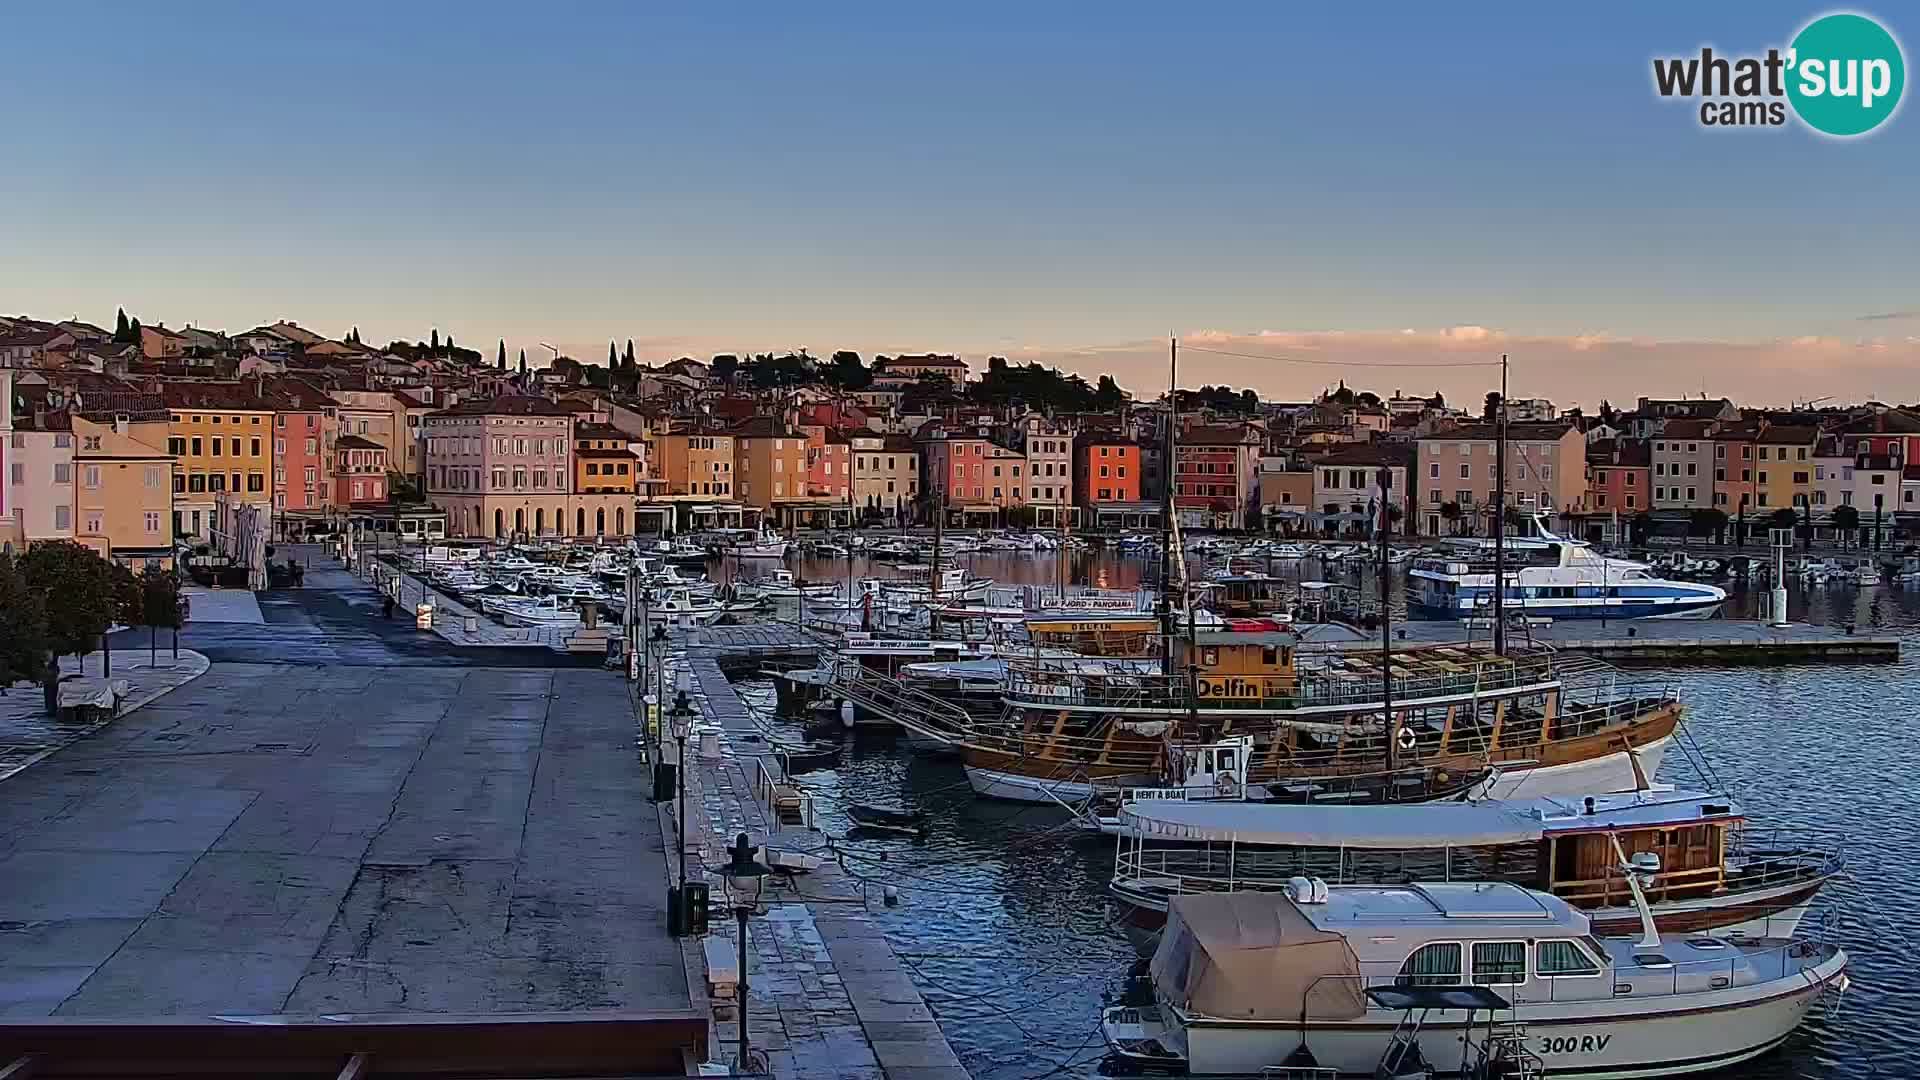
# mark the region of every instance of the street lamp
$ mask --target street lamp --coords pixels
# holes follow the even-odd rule
[[[749,843],[748,835],[742,832],[729,850],[730,860],[724,871],[724,883],[739,927],[737,996],[739,1011],[739,1050],[737,1070],[744,1075],[751,1070],[748,1023],[748,919],[758,908],[768,868],[753,858],[759,849]]]
[[[679,686],[670,715],[670,725],[678,747],[678,760],[676,778],[678,805],[676,816],[679,849],[678,870],[679,891],[684,894],[684,886],[687,879],[686,852],[686,747],[691,735],[694,712],[689,706],[686,686]],[[687,928],[687,920],[683,911],[680,922],[683,933]]]

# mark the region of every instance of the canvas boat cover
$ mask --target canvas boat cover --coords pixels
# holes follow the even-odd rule
[[[1239,892],[1177,896],[1170,901],[1167,924],[1151,963],[1152,979],[1160,992],[1185,1011],[1213,1018],[1267,1020],[1339,1020],[1359,1018],[1366,1012],[1357,958],[1342,934],[1317,928],[1290,898],[1281,893]]]

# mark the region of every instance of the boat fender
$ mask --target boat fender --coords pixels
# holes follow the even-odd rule
[[[853,703],[849,700],[843,698],[839,704],[839,713],[841,722],[844,727],[851,729],[855,723],[855,712]]]

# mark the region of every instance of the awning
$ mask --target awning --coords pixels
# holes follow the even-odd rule
[[[1285,894],[1264,892],[1180,895],[1170,900],[1167,925],[1150,966],[1155,987],[1184,1010],[1210,1017],[1269,1020],[1343,1020],[1365,1015],[1357,958],[1342,934],[1317,928]]]
[[[1142,837],[1180,841],[1325,848],[1402,849],[1486,846],[1538,841],[1546,829],[1536,816],[1506,805],[1451,802],[1384,806],[1266,804],[1257,802],[1150,800],[1129,804],[1122,809],[1120,823]]]

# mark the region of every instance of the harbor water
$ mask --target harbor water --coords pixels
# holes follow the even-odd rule
[[[975,1077],[998,1080],[1097,1075],[1105,1053],[1096,1026],[1102,1004],[1121,992],[1137,954],[1115,922],[1120,911],[1104,891],[1113,859],[1113,843],[1084,835],[1057,808],[976,800],[958,763],[917,755],[890,737],[861,735],[836,769],[807,775],[830,835],[846,836],[845,803],[861,801],[902,805],[928,814],[930,830],[925,840],[855,836],[835,843],[847,867],[874,884],[898,887],[899,906],[876,909],[952,1045]],[[1920,994],[1920,967],[1906,957],[1907,933],[1895,921],[1920,899],[1920,865],[1907,846],[1920,821],[1920,739],[1910,718],[1920,712],[1920,663],[1910,653],[1895,665],[1677,669],[1669,673],[1688,706],[1688,727],[1711,777],[1701,778],[1690,755],[1668,754],[1659,780],[1687,786],[1716,782],[1741,802],[1754,824],[1828,833],[1844,842],[1849,872],[1823,892],[1808,926],[1824,926],[1853,956],[1853,987],[1842,1002],[1820,1011],[1779,1051],[1726,1073],[1759,1080],[1920,1076],[1920,1054],[1908,1026]],[[1920,588],[1796,589],[1789,600],[1794,619],[1899,636],[1920,648]],[[1045,584],[1058,580],[1057,555],[976,555],[962,564],[999,582]],[[1081,553],[1074,557],[1073,579],[1123,588],[1152,583],[1158,562]],[[796,563],[810,580],[845,578],[846,560]],[[1763,590],[1734,589],[1726,615],[1750,618]],[[742,682],[743,695],[771,710],[771,684]],[[753,577],[761,570],[750,566],[719,570]],[[887,576],[861,563],[854,573]]]

